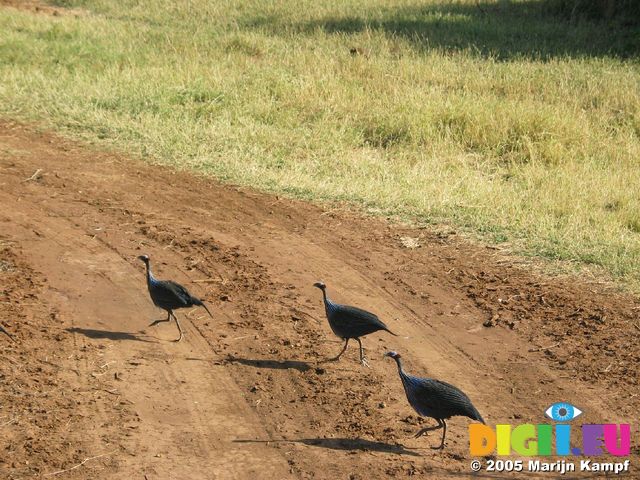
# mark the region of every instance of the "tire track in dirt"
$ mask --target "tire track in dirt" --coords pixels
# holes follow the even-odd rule
[[[144,326],[144,316],[133,312],[147,313],[147,318],[153,318],[154,311],[140,289],[142,276],[139,271],[116,254],[64,218],[61,212],[48,205],[42,209],[50,214],[48,219],[34,220],[35,215],[14,211],[7,215],[17,237],[33,265],[47,274],[48,283],[55,286],[48,294],[51,305],[70,321],[77,349],[81,351],[92,345],[104,345],[104,340],[111,340],[103,356],[105,368],[95,367],[84,357],[72,367],[83,376],[114,376],[115,380],[99,386],[104,391],[122,395],[128,403],[136,406],[131,430],[139,430],[132,443],[120,438],[122,450],[134,461],[124,461],[121,468],[149,476],[155,474],[158,478],[181,477],[188,471],[189,478],[208,478],[212,477],[245,478],[259,473],[285,477],[287,472],[278,454],[261,445],[233,444],[228,435],[246,434],[261,431],[261,426],[255,415],[244,403],[236,385],[224,369],[211,367],[211,356],[206,342],[192,342],[188,345],[160,342],[151,336],[132,332]],[[108,412],[93,412],[99,423],[108,423]],[[100,435],[107,448],[113,441]],[[38,231],[34,238],[29,239],[29,232]],[[0,199],[10,201],[3,194]]]
[[[149,478],[287,478],[377,478],[423,474],[439,479],[465,475],[469,466],[466,420],[452,419],[445,452],[428,450],[438,436],[411,440],[420,423],[406,403],[394,365],[380,358],[388,347],[403,351],[409,371],[451,381],[467,392],[490,424],[538,422],[547,406],[557,400],[577,401],[590,422],[631,420],[637,411],[638,331],[632,322],[639,303],[601,286],[544,278],[508,263],[491,251],[445,236],[365,218],[347,211],[329,210],[268,196],[90,150],[75,143],[6,123],[0,131],[0,200],[9,207],[1,216],[5,237],[21,246],[12,253],[44,279],[40,298],[61,313],[57,334],[75,339],[76,347],[61,341],[75,360],[44,376],[67,375],[71,386],[86,378],[84,389],[104,388],[97,404],[85,410],[82,426],[91,435],[68,442],[67,457],[77,462],[114,446],[116,453],[83,466],[104,478],[146,473]],[[375,310],[404,339],[375,334],[363,340],[373,369],[359,368],[353,346],[339,363],[323,363],[340,349],[325,321],[319,292],[310,285],[319,278],[326,281],[333,299]],[[145,328],[158,314],[147,298],[142,266],[134,257],[147,252],[159,277],[176,279],[212,305],[213,320],[198,310],[179,312],[188,336],[180,345],[169,341],[176,333],[174,325]],[[421,237],[422,248],[411,250],[400,248],[401,236]],[[38,332],[20,332],[20,342],[35,341]],[[17,349],[0,344],[0,353],[10,359]],[[45,171],[40,179],[24,182],[39,167]],[[55,348],[49,339],[41,340],[41,350]],[[0,456],[0,465],[12,472],[11,462]],[[84,456],[72,451],[82,444]],[[27,316],[41,317],[36,309]]]

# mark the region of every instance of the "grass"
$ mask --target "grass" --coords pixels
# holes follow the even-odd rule
[[[214,175],[223,180],[310,199],[340,199],[433,224],[446,223],[494,242],[508,242],[518,253],[596,265],[640,292],[640,31],[638,27],[580,21],[569,23],[547,14],[544,1],[491,2],[427,0],[257,1],[67,0],[58,3],[75,10],[56,16],[0,7],[0,116],[39,121],[68,134],[157,162]]]

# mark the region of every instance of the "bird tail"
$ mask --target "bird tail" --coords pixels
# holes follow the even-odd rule
[[[210,316],[212,319],[213,317],[213,316],[209,310],[205,303],[198,299],[195,299],[194,297],[193,302],[194,304],[200,306],[204,307],[207,312]]]
[[[389,333],[394,336],[398,336],[399,335],[393,332],[387,328],[386,327],[383,329]]]
[[[0,331],[7,335],[11,340],[15,342],[15,341],[14,337],[7,332],[1,325],[0,327]]]

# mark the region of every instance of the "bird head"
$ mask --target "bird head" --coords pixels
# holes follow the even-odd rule
[[[386,353],[385,352],[384,357],[390,357],[394,359],[400,359],[401,357],[402,356],[398,353],[394,351],[390,351]]]
[[[146,264],[148,264],[150,259],[148,255],[141,255],[137,257],[137,258],[142,261]]]
[[[326,289],[326,285],[322,282],[317,282],[313,284],[313,286],[322,290],[324,290]]]

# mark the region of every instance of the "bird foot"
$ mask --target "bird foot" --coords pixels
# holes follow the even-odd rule
[[[436,447],[429,447],[433,450],[443,450],[445,445],[443,444],[440,445]]]
[[[168,319],[159,319],[161,320],[156,320],[149,324],[148,326],[150,327],[158,325],[160,323],[167,322],[170,320]]]
[[[362,357],[360,362],[362,366],[369,368],[370,368],[370,365],[368,363],[366,358],[364,357]]]
[[[418,438],[422,436],[428,436],[428,432],[434,430],[436,430],[440,428],[439,426],[434,426],[436,427],[427,427],[423,428],[417,432],[414,436],[414,438]]]

